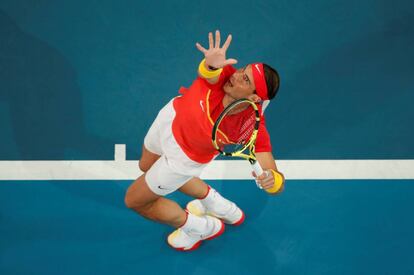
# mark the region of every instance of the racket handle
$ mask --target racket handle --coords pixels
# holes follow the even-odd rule
[[[257,177],[263,174],[264,171],[263,170],[258,161],[256,161],[251,164],[254,171]]]

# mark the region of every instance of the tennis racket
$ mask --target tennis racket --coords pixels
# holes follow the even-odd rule
[[[213,145],[222,155],[247,159],[250,163],[254,172],[258,176],[262,175],[264,172],[256,158],[255,151],[255,144],[258,132],[260,121],[260,115],[258,106],[253,102],[247,99],[239,99],[228,105],[222,112],[217,119],[213,127],[212,134],[212,139]],[[276,193],[279,189],[283,182],[283,175],[276,172],[274,175],[276,179],[276,183],[274,187],[266,190],[269,193]]]

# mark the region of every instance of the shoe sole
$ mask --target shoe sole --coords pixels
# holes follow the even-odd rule
[[[174,247],[167,242],[168,245],[174,249],[178,251],[186,252],[195,250],[200,246],[203,241],[207,240],[211,240],[217,237],[218,237],[224,233],[225,229],[225,224],[220,219],[221,226],[220,230],[218,232],[211,236],[205,239],[201,240],[197,242],[192,246],[188,249],[182,248],[178,248]]]
[[[245,218],[245,215],[243,211],[241,209],[242,215],[243,216],[239,219],[240,220],[236,222],[230,225],[234,226],[238,226],[240,225],[244,222]]]

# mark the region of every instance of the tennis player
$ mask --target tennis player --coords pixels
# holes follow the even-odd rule
[[[180,88],[180,95],[174,98],[162,108],[149,130],[144,140],[139,166],[144,173],[132,183],[126,193],[125,204],[145,218],[170,225],[177,229],[168,236],[168,244],[178,250],[186,251],[196,249],[202,241],[214,238],[223,233],[226,224],[239,225],[244,221],[244,213],[235,203],[225,198],[199,178],[203,170],[218,154],[212,144],[211,135],[214,122],[226,106],[238,99],[247,98],[255,102],[263,101],[262,114],[256,145],[256,158],[266,173],[257,178],[253,172],[257,185],[264,189],[273,188],[275,181],[271,170],[277,171],[269,135],[266,129],[263,112],[269,100],[275,97],[279,86],[279,76],[274,69],[264,63],[253,63],[239,69],[233,67],[237,60],[225,57],[233,36],[229,35],[221,47],[220,31],[216,31],[214,39],[212,33],[208,34],[209,46],[208,50],[196,42],[196,47],[205,55],[198,68],[198,76],[189,88]],[[196,199],[187,204],[187,211],[183,210],[177,203],[163,196],[176,191],[176,189]],[[283,190],[283,184],[278,193]]]

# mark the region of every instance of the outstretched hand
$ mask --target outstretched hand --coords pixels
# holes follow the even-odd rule
[[[197,42],[196,45],[197,49],[201,51],[205,56],[205,64],[212,67],[217,68],[222,68],[227,65],[232,65],[237,63],[237,59],[226,59],[226,52],[232,40],[232,36],[228,34],[228,36],[222,47],[220,47],[221,38],[218,30],[215,33],[215,42],[212,35],[211,31],[208,36],[209,42],[209,49],[206,49]]]

